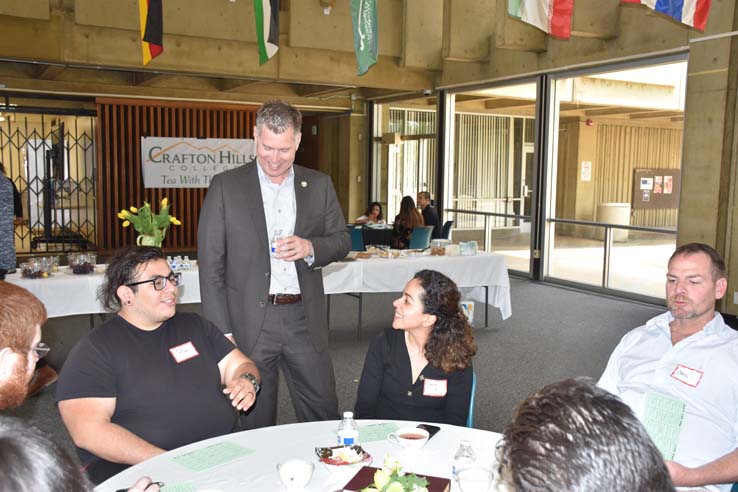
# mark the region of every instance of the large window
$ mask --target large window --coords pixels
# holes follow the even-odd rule
[[[450,154],[454,157],[447,165],[446,194],[447,216],[454,221],[454,241],[475,240],[483,249],[506,255],[509,268],[529,273],[531,241],[531,211],[534,186],[535,146],[536,82],[502,86],[453,94],[453,127],[450,132],[453,144]]]
[[[435,97],[425,97],[418,100],[405,101],[393,104],[380,104],[375,106],[375,128],[374,199],[383,204],[387,221],[391,221],[399,211],[400,200],[405,196],[411,196],[415,201],[418,191],[429,191],[433,195],[436,187],[437,129]]]
[[[545,275],[550,277],[660,298],[664,296],[663,278],[668,257],[675,248],[679,191],[686,68],[686,61],[666,64],[558,78],[551,83],[552,106],[551,115],[550,181]]]

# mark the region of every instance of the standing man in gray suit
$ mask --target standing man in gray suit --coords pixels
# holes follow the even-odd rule
[[[278,370],[282,367],[299,421],[329,420],[338,417],[334,372],[328,349],[328,333],[325,323],[325,303],[321,267],[346,256],[350,248],[350,237],[330,178],[325,174],[292,164],[301,139],[301,114],[297,109],[281,101],[266,102],[259,110],[254,131],[256,161],[215,176],[211,183],[200,214],[198,237],[198,253],[203,314],[232,337],[239,348],[256,362],[262,377],[260,393],[256,404],[247,417],[246,425],[250,428],[274,425],[276,421]],[[281,231],[281,239],[272,242],[276,231]]]

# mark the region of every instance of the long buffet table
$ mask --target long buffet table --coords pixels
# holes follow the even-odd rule
[[[394,259],[383,259],[377,258],[335,262],[322,269],[326,294],[400,292],[416,271],[423,269],[438,270],[453,279],[464,292],[464,297],[482,303],[486,302],[499,309],[504,320],[511,315],[510,289],[505,257],[497,254],[481,253],[474,256],[436,256],[402,257]],[[104,278],[104,266],[98,266],[95,273],[87,275],[74,275],[65,267],[47,279],[24,279],[18,273],[7,276],[6,280],[26,288],[44,302],[49,317],[102,313],[104,309],[97,299],[97,291]],[[200,303],[199,271],[196,266],[183,272],[183,282],[179,290],[178,303]]]

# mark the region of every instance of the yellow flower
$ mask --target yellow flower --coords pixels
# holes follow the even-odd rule
[[[137,213],[138,211],[138,209],[136,207],[132,206],[131,205],[130,210],[133,213]]]
[[[128,227],[130,225],[130,221],[126,220],[122,223],[123,228],[124,227]]]
[[[161,208],[165,208],[168,204],[168,199],[169,198],[165,197],[161,200]]]
[[[127,218],[129,214],[127,210],[124,209],[120,211],[117,216],[121,219],[125,219]]]
[[[375,472],[374,477],[374,484],[379,490],[383,489],[385,485],[389,482],[390,478],[390,474],[383,470],[384,469],[380,469]]]
[[[394,482],[393,482],[387,487],[386,492],[404,492],[404,488],[402,484],[396,481]]]
[[[170,222],[175,225],[181,225],[182,223],[181,221],[176,218],[177,217],[172,216],[171,218],[170,216]]]

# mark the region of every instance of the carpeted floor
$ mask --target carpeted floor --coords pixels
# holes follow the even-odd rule
[[[478,378],[475,418],[475,427],[496,431],[501,431],[519,401],[532,391],[547,383],[575,376],[599,377],[612,350],[623,334],[661,312],[663,308],[610,298],[511,277],[512,317],[502,322],[496,309],[490,309],[490,327],[476,329],[475,334],[479,350],[474,363]],[[336,295],[331,297],[331,349],[336,377],[340,410],[352,409],[357,385],[369,340],[392,321],[393,310],[391,302],[397,295],[377,294],[364,296],[362,341],[356,339],[357,299],[346,295]],[[28,400],[22,407],[1,413],[21,417],[43,430],[73,451],[73,446],[60,419],[54,403],[52,386],[40,395]],[[85,315],[48,320],[43,337],[53,348],[48,358],[53,367],[60,368],[67,354],[78,338],[90,328],[90,318]],[[278,424],[296,421],[286,386],[281,382]],[[483,325],[483,309],[477,305],[475,326]],[[181,310],[198,311],[200,305],[181,306]]]

